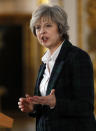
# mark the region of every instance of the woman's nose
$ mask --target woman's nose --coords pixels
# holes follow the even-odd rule
[[[41,27],[40,34],[44,34],[46,31],[43,27],[42,29]]]

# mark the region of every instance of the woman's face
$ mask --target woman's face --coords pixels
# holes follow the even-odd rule
[[[41,17],[41,18],[38,22],[37,21],[35,25],[36,31],[36,35],[38,40],[44,47],[48,48],[51,52],[52,54],[61,43],[60,35],[59,34],[57,24],[50,19],[49,19],[45,17]]]

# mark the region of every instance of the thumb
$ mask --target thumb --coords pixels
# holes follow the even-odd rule
[[[55,89],[52,89],[50,95],[54,95],[55,91]]]
[[[25,94],[26,99],[27,98],[31,96],[29,94]]]
[[[30,95],[29,94],[25,94],[25,95],[27,102],[30,102]]]

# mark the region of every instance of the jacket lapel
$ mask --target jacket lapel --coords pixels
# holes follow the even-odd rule
[[[53,68],[52,74],[50,78],[47,90],[46,95],[50,94],[51,90],[55,87],[56,81],[58,78],[59,74],[60,74],[64,64],[64,61],[62,61],[59,63],[59,67],[58,65],[54,65],[56,66]]]
[[[39,86],[41,81],[43,77],[44,69],[45,71],[46,64],[43,63],[40,67],[40,68],[37,79],[36,83],[36,87],[35,90],[36,88],[35,93],[36,95],[40,95]]]
[[[64,65],[70,57],[69,58],[72,44],[67,41],[64,41],[64,42],[61,49],[59,54],[54,65],[50,78],[47,90],[46,95],[50,94],[51,90],[56,87],[55,86],[55,85],[58,78],[61,72]]]

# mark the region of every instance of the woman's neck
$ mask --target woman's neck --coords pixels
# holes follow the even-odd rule
[[[51,56],[62,43],[64,41],[60,41],[54,48],[49,48],[49,49]]]

